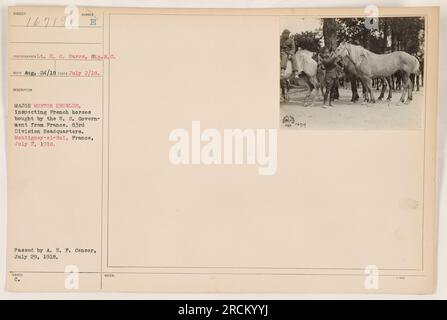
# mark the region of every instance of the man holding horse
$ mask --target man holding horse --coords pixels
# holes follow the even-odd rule
[[[338,74],[337,65],[338,67],[339,58],[335,55],[330,53],[328,47],[323,47],[321,55],[321,63],[323,64],[325,71],[325,78],[324,78],[326,89],[324,96],[324,102],[325,106],[328,100],[328,106],[332,106],[332,101],[335,88],[336,89]]]
[[[287,66],[289,59],[292,63],[292,67],[295,78],[298,78],[298,66],[295,54],[295,44],[294,39],[290,37],[290,31],[286,28],[282,33],[280,39],[280,44],[281,66],[281,77],[284,77]]]

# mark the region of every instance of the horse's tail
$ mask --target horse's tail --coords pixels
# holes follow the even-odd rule
[[[421,71],[420,66],[421,63],[417,57],[413,56],[413,57],[415,61],[415,70],[414,74],[417,76],[420,76],[421,75]]]

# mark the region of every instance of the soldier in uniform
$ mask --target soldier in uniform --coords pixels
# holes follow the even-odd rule
[[[284,29],[281,35],[280,42],[281,67],[281,74],[282,78],[285,74],[285,71],[287,67],[288,60],[291,60],[292,64],[292,67],[295,78],[298,78],[298,67],[295,52],[296,52],[295,47],[294,39],[290,37],[290,32],[288,29]]]
[[[324,105],[328,100],[328,105],[332,107],[332,101],[334,93],[334,89],[336,88],[338,74],[337,70],[337,66],[339,58],[332,53],[330,53],[328,47],[323,47],[321,57],[321,62],[325,69],[325,83],[326,89],[324,97]]]

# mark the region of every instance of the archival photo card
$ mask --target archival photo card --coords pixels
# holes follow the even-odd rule
[[[436,141],[438,66],[439,8],[421,7],[380,8],[376,17],[367,17],[363,8],[189,9],[11,6],[8,15],[8,215],[7,288],[11,291],[75,292],[79,291],[221,293],[432,293],[436,287]]]
[[[426,48],[425,43],[426,25],[424,16],[394,17],[293,17],[287,16],[280,19],[280,49],[281,127],[286,128],[351,129],[418,129],[422,127],[426,105],[425,101],[424,70]]]

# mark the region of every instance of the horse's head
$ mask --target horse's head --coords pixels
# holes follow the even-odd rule
[[[335,55],[342,58],[348,55],[349,55],[348,44],[346,41],[342,41],[344,42],[341,42],[335,51]]]

